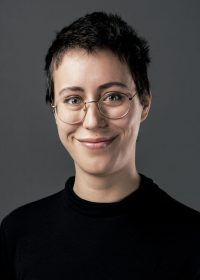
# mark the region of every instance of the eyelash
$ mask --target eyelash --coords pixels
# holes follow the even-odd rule
[[[77,95],[73,95],[65,97],[63,101],[64,101],[64,103],[72,98],[77,98],[82,100],[83,102],[84,100],[81,96]],[[113,95],[111,94],[115,95],[120,94],[124,94],[126,93],[115,91],[110,91],[112,92],[107,92],[101,96],[99,97],[102,98],[103,96],[110,95],[108,94]]]
[[[64,100],[64,103],[66,103],[71,99],[77,99],[75,98],[82,100],[83,101],[82,97],[78,96],[68,96],[70,97],[66,97]]]

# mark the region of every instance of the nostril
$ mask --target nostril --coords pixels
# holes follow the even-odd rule
[[[82,123],[83,127],[87,128],[88,129],[96,129],[101,127],[105,127],[107,124],[107,123],[104,118],[104,117],[100,112],[98,106],[95,106],[98,104],[94,104],[93,108],[91,105],[93,105],[90,103],[96,103],[94,102],[89,103],[91,104],[87,104],[87,106],[84,110],[85,114],[85,116]]]

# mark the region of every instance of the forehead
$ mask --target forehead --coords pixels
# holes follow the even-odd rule
[[[134,88],[134,82],[132,78],[131,74],[127,65],[119,60],[117,56],[108,50],[97,50],[93,52],[89,53],[85,50],[81,49],[73,49],[66,52],[63,56],[58,66],[54,66],[53,76],[55,93],[65,86],[95,87],[97,87],[101,84],[108,83],[113,81],[120,82],[126,84],[129,88]]]

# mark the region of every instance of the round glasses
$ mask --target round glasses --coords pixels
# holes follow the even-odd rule
[[[83,121],[86,115],[88,108],[87,104],[96,103],[99,111],[101,115],[107,118],[112,119],[119,119],[125,117],[128,113],[130,109],[131,102],[134,97],[136,93],[132,96],[128,93],[114,92],[108,92],[102,96],[99,100],[95,101],[87,101],[89,102],[84,101],[82,97],[77,95],[63,97],[63,99],[59,100],[56,105],[51,105],[54,111],[62,122],[69,124],[75,124],[79,123]]]

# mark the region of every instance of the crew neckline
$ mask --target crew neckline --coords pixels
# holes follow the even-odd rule
[[[65,184],[64,195],[65,204],[80,214],[84,215],[95,216],[110,216],[123,215],[127,210],[130,214],[130,210],[139,210],[136,208],[142,207],[141,204],[146,203],[145,201],[150,199],[148,194],[152,189],[154,185],[153,180],[140,173],[139,174],[141,178],[139,187],[134,191],[125,197],[121,200],[116,202],[94,202],[84,199],[80,197],[75,193],[73,188],[74,186],[75,176],[69,177]]]

